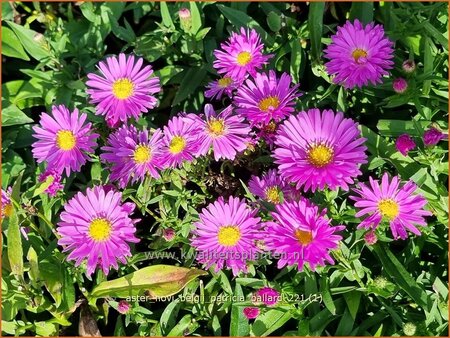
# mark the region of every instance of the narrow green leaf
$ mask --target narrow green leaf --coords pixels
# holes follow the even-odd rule
[[[351,292],[344,294],[344,298],[347,304],[349,311],[350,314],[353,319],[353,322],[356,318],[356,315],[358,311],[361,298],[361,293],[357,291],[351,291]]]
[[[237,29],[241,27],[249,28],[253,28],[260,34],[263,41],[269,45],[273,45],[274,41],[272,37],[253,19],[245,13],[241,11],[228,7],[224,5],[217,5],[217,7],[223,14]]]
[[[424,73],[431,72],[433,71],[434,56],[433,56],[431,44],[432,44],[431,40],[429,38],[425,38],[424,43],[424,70],[423,68]],[[423,83],[423,87],[422,91],[423,95],[429,95],[431,88],[431,80],[425,80]]]
[[[353,2],[350,11],[350,20],[352,21],[355,19],[359,19],[362,23],[367,24],[373,21],[373,15],[374,9],[373,2]]]
[[[292,318],[292,314],[288,311],[285,311],[277,309],[272,309],[257,317],[255,321],[252,326],[252,331],[255,336],[267,336],[281,327],[290,319]]]
[[[191,15],[192,21],[190,32],[191,33],[195,35],[200,29],[202,26],[202,24],[201,15],[196,2],[191,2],[193,1],[189,2]]]
[[[300,40],[298,39],[293,39],[290,43],[291,50],[290,69],[290,73],[292,77],[294,83],[299,83],[300,79],[300,70],[303,57],[303,51],[300,44]]]
[[[192,321],[192,315],[188,314],[187,313],[177,324],[167,335],[168,337],[173,336],[178,337],[187,335],[185,331],[187,330]]]
[[[169,27],[174,29],[175,27],[173,23],[169,9],[167,3],[162,1],[161,3],[160,1],[160,7],[161,11],[162,23],[165,25],[163,26]]]
[[[17,43],[17,37],[12,30],[5,26],[1,26],[2,44],[2,49],[1,53],[6,56],[22,59],[28,61],[30,60],[24,49],[22,45]]]
[[[4,100],[2,100],[2,111],[1,118],[3,127],[17,125],[21,125],[31,123],[35,122],[30,118],[21,110],[14,104],[10,103],[9,104]]]
[[[17,36],[24,49],[28,52],[30,56],[40,61],[48,61],[51,55],[49,51],[43,46],[46,42],[35,40],[38,33],[32,30],[26,28],[11,21],[7,21],[8,24],[12,29]]]
[[[16,210],[13,208],[9,221],[9,225],[7,231],[7,237],[8,243],[7,248],[7,252],[9,263],[10,263],[11,271],[14,275],[19,276],[23,279],[23,253],[22,240],[21,236],[18,216]]]
[[[243,306],[240,306],[233,304],[231,308],[230,336],[248,336],[250,332],[250,327],[247,319],[243,313]],[[239,284],[236,283],[234,297],[235,295],[238,299],[244,296],[242,288]]]
[[[311,55],[312,59],[315,63],[319,63],[322,49],[321,41],[323,29],[323,19],[325,6],[325,2],[310,2],[309,9],[308,22],[308,26],[310,34],[311,46]]]
[[[426,311],[429,311],[431,304],[429,298],[423,289],[417,283],[408,272],[403,265],[388,248],[385,244],[380,243],[371,247],[381,261],[383,267],[387,273],[399,287],[403,289],[416,303]]]
[[[177,321],[178,312],[179,312],[181,305],[181,304],[178,300],[178,299],[173,301],[166,307],[161,315],[160,320],[161,330],[163,335],[165,335],[169,333],[174,327]]]
[[[278,32],[281,28],[281,19],[280,15],[272,11],[268,13],[267,19],[267,23],[270,29],[274,32]]]
[[[328,276],[322,276],[320,280],[320,289],[322,297],[324,304],[329,311],[334,315],[336,314],[336,308],[332,299],[329,286]]]
[[[153,265],[139,270],[120,278],[109,281],[105,281],[96,286],[90,295],[95,298],[106,297],[126,297],[146,295],[153,299],[159,297],[167,297],[175,294],[182,290],[190,281],[200,276],[207,275],[207,272],[197,269],[191,269],[180,267],[165,265]]]
[[[380,119],[377,124],[377,128],[381,135],[388,136],[393,136],[395,137],[405,133],[407,133],[412,136],[422,137],[423,131],[427,126],[431,124],[431,121],[413,121],[396,120],[388,119],[390,120]],[[418,124],[422,130],[417,130],[414,124]]]
[[[180,87],[173,101],[172,108],[187,98],[198,88],[206,75],[207,72],[205,68],[201,67],[192,67],[187,70],[181,82]]]

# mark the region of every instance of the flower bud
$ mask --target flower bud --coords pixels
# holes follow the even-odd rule
[[[365,243],[368,245],[374,245],[377,241],[377,237],[374,231],[368,231],[364,236]]]
[[[192,19],[190,10],[186,8],[181,8],[178,13],[180,19],[180,23],[182,28],[184,31],[188,31],[191,29]]]
[[[405,323],[403,327],[403,332],[404,332],[406,336],[414,336],[416,332],[416,325],[410,322],[406,323]]]
[[[400,94],[404,93],[407,89],[408,88],[408,84],[406,80],[405,79],[400,77],[401,78],[398,78],[394,79],[393,84],[393,88],[396,93]]]
[[[432,127],[426,131],[425,132],[423,135],[423,139],[425,146],[430,146],[435,145],[441,140],[445,138],[445,134],[433,127]]]
[[[407,134],[401,134],[397,139],[395,145],[396,149],[404,156],[407,156],[409,151],[415,149],[416,145],[413,139]]]
[[[402,65],[402,68],[405,73],[410,74],[414,72],[416,68],[416,65],[414,61],[412,60],[405,60]]]

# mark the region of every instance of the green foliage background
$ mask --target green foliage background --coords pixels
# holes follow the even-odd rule
[[[425,149],[421,140],[424,131],[432,125],[448,130],[448,19],[446,3],[371,3],[249,3],[172,3],[120,2],[2,3],[2,189],[12,185],[17,212],[2,224],[2,332],[8,335],[73,335],[78,333],[80,310],[89,306],[91,314],[82,316],[96,321],[103,335],[388,335],[404,335],[403,326],[410,321],[417,326],[416,335],[446,335],[448,327],[448,190],[448,145],[443,142],[432,149]],[[61,207],[76,192],[107,181],[107,172],[100,166],[98,152],[79,174],[66,180],[63,195],[50,200],[43,192],[46,188],[36,180],[43,167],[37,166],[31,155],[32,126],[39,121],[39,114],[55,104],[64,104],[87,113],[104,140],[108,133],[102,117],[94,115],[94,107],[88,104],[85,83],[87,73],[95,71],[95,65],[107,55],[133,52],[152,64],[163,85],[159,106],[135,122],[142,127],[160,127],[179,111],[200,112],[205,102],[204,85],[217,77],[212,67],[213,50],[240,26],[255,28],[261,35],[267,51],[274,54],[269,67],[280,72],[288,72],[304,93],[297,106],[298,110],[315,107],[339,110],[360,123],[369,151],[369,162],[363,168],[362,182],[385,171],[416,181],[434,214],[422,236],[395,242],[383,235],[375,246],[367,247],[362,239],[363,231],[356,231],[355,211],[343,192],[325,192],[311,197],[327,211],[336,224],[346,224],[348,235],[335,253],[336,265],[324,267],[316,273],[297,273],[296,269],[288,268],[278,271],[267,260],[252,268],[247,277],[232,278],[229,272],[212,273],[189,282],[182,294],[202,293],[206,296],[230,295],[247,297],[261,286],[271,284],[288,296],[321,294],[323,302],[308,301],[288,303],[269,309],[251,324],[242,314],[242,308],[250,302],[199,303],[179,302],[135,303],[127,315],[117,314],[117,300],[91,297],[91,290],[106,279],[98,273],[93,280],[87,280],[80,269],[66,262],[53,233]],[[148,252],[192,253],[187,237],[200,209],[220,194],[242,194],[252,199],[245,186],[250,174],[262,172],[271,163],[267,152],[259,151],[239,163],[201,161],[124,191],[124,197],[133,200],[140,209],[139,235],[142,239],[128,265],[111,274],[108,279],[123,276],[140,268],[160,263],[189,267],[197,265],[193,260],[149,259]],[[380,86],[348,91],[331,83],[324,70],[322,51],[333,33],[347,18],[382,23],[389,37],[395,42],[395,68],[392,76]],[[409,88],[405,95],[394,94],[391,79],[402,74],[401,63],[409,57],[418,64],[418,70],[408,78]],[[395,137],[408,132],[416,141],[419,149],[406,157],[394,150]],[[177,13],[181,7],[189,8],[192,15],[191,27],[181,27]],[[163,228],[175,228],[176,239],[166,243],[160,236]],[[19,225],[32,228],[27,241],[20,236]]]

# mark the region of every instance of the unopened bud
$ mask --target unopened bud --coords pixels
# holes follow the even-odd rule
[[[410,74],[414,72],[416,68],[416,65],[414,61],[412,60],[407,60],[403,62],[402,67],[402,68],[405,73]]]
[[[401,78],[398,78],[394,79],[393,84],[393,88],[396,93],[400,94],[404,93],[407,89],[408,88],[408,84],[406,80],[405,79],[400,77]]]
[[[180,19],[180,23],[182,28],[184,31],[188,31],[191,29],[192,19],[190,10],[186,8],[181,8],[178,13]]]

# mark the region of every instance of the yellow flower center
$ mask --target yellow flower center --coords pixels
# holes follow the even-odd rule
[[[299,229],[295,231],[295,236],[300,244],[305,245],[307,245],[312,242],[313,238],[312,233],[313,232],[300,230]]]
[[[232,81],[233,80],[229,77],[224,77],[218,80],[218,85],[223,88],[225,88],[231,85]]]
[[[173,154],[177,154],[184,150],[186,146],[186,141],[183,137],[179,136],[175,136],[171,141],[169,147],[170,152]]]
[[[318,168],[324,167],[332,161],[334,153],[333,149],[327,146],[322,144],[317,144],[319,145],[312,146],[309,150],[307,155],[309,163],[313,165]]]
[[[391,220],[398,216],[399,212],[399,206],[394,200],[390,199],[382,199],[378,204],[378,208],[381,214]]]
[[[109,239],[111,235],[111,232],[112,228],[111,224],[107,219],[103,218],[98,218],[96,219],[95,219],[90,223],[88,233],[89,231],[89,236],[95,241],[105,241]]]
[[[207,127],[208,125],[209,132],[215,136],[220,136],[224,134],[225,125],[223,119],[213,119],[215,118],[209,120]]]
[[[360,63],[359,60],[361,57],[367,57],[367,52],[365,50],[357,48],[352,53],[352,57],[354,58],[355,62],[359,64]]]
[[[275,186],[268,188],[265,193],[266,195],[266,200],[269,202],[276,204],[280,203],[280,193],[279,189]]]
[[[112,90],[114,95],[117,99],[124,100],[128,98],[133,95],[134,91],[134,85],[130,80],[126,78],[122,78],[115,81],[112,86]]]
[[[279,106],[280,102],[278,97],[276,96],[268,96],[259,102],[258,106],[261,111],[265,112],[269,112],[269,110],[271,110],[275,109]]]
[[[219,231],[218,236],[218,241],[220,245],[232,247],[230,246],[235,246],[241,237],[241,233],[238,227],[236,226],[228,225],[230,226],[222,226]]]
[[[240,52],[237,56],[237,58],[236,60],[238,65],[243,66],[245,66],[251,61],[252,57],[250,53],[246,51],[242,51],[244,52]]]
[[[4,205],[4,209],[3,210],[4,216],[9,217],[11,216],[13,209],[12,204],[10,203]]]
[[[76,145],[76,139],[74,135],[71,131],[67,130],[61,130],[57,132],[56,142],[58,147],[62,150],[67,151],[72,150]]]
[[[151,150],[148,146],[144,145],[139,145],[135,150],[133,156],[134,161],[138,164],[140,164],[147,163],[152,157]]]

